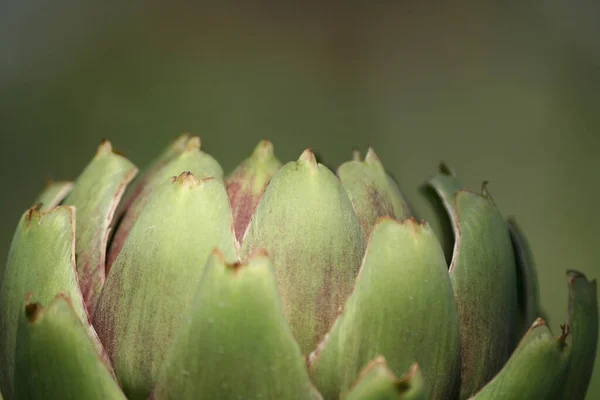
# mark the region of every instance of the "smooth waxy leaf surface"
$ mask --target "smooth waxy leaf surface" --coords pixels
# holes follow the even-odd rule
[[[229,204],[223,184],[215,179],[197,180],[191,173],[187,172],[161,186],[143,211],[131,232],[123,249],[110,272],[94,318],[94,325],[112,361],[118,378],[129,398],[144,398],[150,393],[169,345],[182,322],[200,280],[207,257],[215,247],[221,248],[229,262],[237,260]]]
[[[272,179],[259,203],[242,243],[242,255],[245,259],[257,249],[266,248],[274,263],[285,314],[304,354],[309,354],[316,346],[333,323],[339,307],[343,305],[353,286],[364,249],[363,235],[347,194],[333,173],[323,165],[317,163],[312,152],[306,149],[298,161],[286,164]]]
[[[592,374],[598,342],[598,319],[597,286],[596,280],[590,281],[582,274],[576,271],[568,271],[569,291],[569,324],[572,334],[566,341],[571,347],[571,360],[567,380],[565,398],[576,400],[584,399]]]
[[[516,223],[514,219],[509,219],[508,224],[515,257],[517,280],[517,289],[519,318],[517,335],[521,336],[527,331],[529,327],[541,314],[537,272],[533,255],[531,248],[524,234]]]
[[[338,169],[337,174],[347,192],[356,212],[360,225],[367,240],[378,217],[389,216],[401,221],[412,215],[409,206],[395,183],[386,173],[382,164],[373,149],[369,149],[363,162],[357,159],[342,164]]]
[[[154,191],[171,177],[180,175],[183,171],[190,171],[198,180],[210,177],[222,181],[223,177],[223,170],[214,158],[201,150],[201,144],[199,136],[193,136],[187,140],[184,149],[178,152],[180,144],[179,140],[166,151],[155,163],[156,167],[149,172],[138,188],[139,192],[132,201],[118,227],[112,242],[107,263],[107,270],[109,271],[124,245],[128,235],[142,212],[151,198]]]
[[[362,371],[359,379],[348,395],[347,400],[426,400],[423,384],[423,379],[419,368],[417,364],[413,364],[409,372],[400,379],[396,378],[394,374],[389,368],[383,357],[379,357],[374,360]]]
[[[266,255],[258,254],[250,258],[248,265],[228,264],[221,253],[216,250],[209,260],[192,305],[164,363],[154,394],[155,399],[246,399],[250,398],[303,400],[314,398],[314,392],[298,345],[295,341],[283,314],[272,264]]]
[[[110,226],[117,205],[127,185],[133,178],[137,172],[136,167],[124,157],[113,152],[110,142],[104,141],[99,147],[94,158],[78,178],[69,196],[65,199],[64,204],[75,206],[77,214],[76,223],[76,248],[77,270],[79,281],[85,304],[89,314],[93,314],[97,300],[105,280],[105,268],[106,250]]]
[[[40,211],[44,212],[49,211],[60,204],[65,198],[72,190],[74,185],[73,182],[59,181],[50,181],[47,185],[42,192],[38,197],[34,203],[35,204],[42,204]]]
[[[326,399],[344,398],[366,364],[377,355],[383,355],[395,375],[402,375],[415,361],[423,366],[422,371],[425,381],[425,390],[429,399],[445,399],[457,390],[460,346],[457,311],[442,249],[428,225],[421,225],[412,218],[401,223],[389,218],[381,218],[373,230],[356,286],[341,315],[324,341],[310,360],[310,374],[317,387]]]
[[[516,268],[511,241],[507,225],[484,186],[483,195],[479,195],[463,190],[455,191],[460,186],[454,177],[441,173],[430,182],[442,199],[454,226],[455,246],[449,271],[458,309],[461,340],[461,398],[463,399],[474,393],[493,377],[500,369],[508,358],[514,345],[517,320]]]
[[[81,321],[64,295],[59,295],[45,308],[36,303],[30,303],[21,308],[16,356],[15,389],[15,399],[54,399],[77,400],[82,399],[115,400],[126,399],[117,383],[106,367]]]
[[[60,292],[65,292],[72,300],[75,312],[82,321],[87,322],[87,318],[78,284],[75,268],[75,211],[73,207],[60,206],[47,213],[41,213],[35,206],[27,211],[20,220],[11,245],[6,266],[0,278],[0,372],[1,390],[8,399],[12,398],[12,382],[14,371],[15,350],[19,316],[26,298],[31,293],[31,301],[47,305]]]
[[[570,350],[565,343],[567,331],[557,338],[553,336],[543,319],[539,318],[534,323],[524,337],[515,351],[501,371],[480,391],[471,399],[476,400],[534,399],[559,399],[564,386],[569,362]]]
[[[272,178],[281,166],[281,162],[275,157],[272,144],[267,140],[263,140],[256,147],[252,155],[238,166],[227,179],[227,190],[230,201],[235,227],[236,238],[240,243],[250,220],[267,185]]]

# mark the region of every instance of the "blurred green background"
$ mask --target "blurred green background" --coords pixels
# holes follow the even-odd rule
[[[74,179],[94,153],[101,138],[105,136],[139,166],[143,166],[177,135],[187,130],[201,136],[205,150],[218,158],[227,172],[246,156],[261,137],[271,138],[282,161],[296,159],[305,147],[313,147],[328,165],[334,166],[350,158],[352,149],[373,147],[425,219],[432,215],[417,189],[445,159],[470,188],[479,189],[482,180],[490,180],[489,188],[503,214],[515,215],[531,241],[538,262],[542,300],[555,332],[566,317],[567,295],[565,269],[576,268],[598,279],[600,223],[596,206],[600,188],[600,112],[600,2],[555,0],[520,2],[454,2],[450,5],[313,5],[249,4],[233,1],[210,5],[165,5],[158,1],[86,4],[64,1],[3,2],[0,11],[0,103],[3,223],[0,232],[0,255],[5,258],[15,224],[48,178]],[[587,398],[600,398],[600,370],[597,366]]]

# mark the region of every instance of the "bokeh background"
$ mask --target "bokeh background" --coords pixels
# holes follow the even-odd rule
[[[59,0],[51,2],[39,1],[3,1],[0,5],[0,174],[2,178],[0,256],[5,257],[15,225],[48,178],[74,179],[94,153],[101,138],[107,137],[140,167],[144,165],[178,134],[188,130],[201,136],[205,150],[217,157],[228,172],[265,136],[275,142],[277,156],[285,161],[297,158],[304,148],[313,147],[327,164],[334,166],[350,158],[352,149],[373,146],[423,218],[433,215],[418,190],[443,159],[451,165],[469,188],[478,189],[485,179],[502,213],[515,216],[528,235],[537,258],[543,303],[555,332],[566,317],[567,296],[565,270],[573,267],[600,279],[600,219],[598,215],[600,156],[600,3],[594,1],[454,2],[450,4],[418,5],[400,2],[395,5],[289,5],[235,1],[198,5],[178,5],[149,1],[91,3]],[[587,398],[600,398],[600,370],[597,366]]]

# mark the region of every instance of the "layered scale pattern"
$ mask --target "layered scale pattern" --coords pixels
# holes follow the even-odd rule
[[[426,221],[418,221],[409,204],[372,149],[363,157],[357,152],[334,172],[318,162],[309,148],[297,160],[283,164],[275,156],[272,144],[265,140],[227,177],[216,159],[203,151],[198,136],[181,135],[141,173],[106,140],[75,182],[51,182],[22,217],[16,229],[5,268],[0,270],[0,399],[299,399],[422,399],[441,400],[584,399],[592,372],[598,337],[597,284],[576,271],[567,271],[569,315],[558,336],[550,332],[540,306],[536,269],[528,243],[514,220],[504,219],[484,183],[480,194],[464,189],[451,169],[444,165],[427,184],[441,219],[449,222],[450,229],[436,233]]]

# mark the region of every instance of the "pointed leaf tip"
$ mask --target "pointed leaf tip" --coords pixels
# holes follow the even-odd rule
[[[364,237],[368,238],[374,225],[379,217],[388,216],[401,220],[411,215],[410,206],[394,181],[386,172],[381,162],[372,148],[369,148],[364,162],[356,159],[344,163],[337,169],[337,175],[350,199],[362,229]]]
[[[196,187],[204,180],[214,179],[212,178],[206,178],[199,181],[192,172],[188,171],[184,171],[176,177],[173,177],[172,180],[173,184],[179,184],[185,187]]]
[[[365,159],[365,163],[373,164],[382,166],[381,162],[379,158],[372,147],[369,147],[366,154]]]
[[[40,303],[27,303],[25,306],[25,312],[28,322],[32,323],[33,322],[37,319],[39,315],[43,308]]]
[[[307,163],[312,167],[316,168],[318,164],[315,155],[312,150],[313,149],[309,148],[305,150],[304,151],[299,158],[299,161],[302,161]]]
[[[275,157],[273,145],[269,140],[263,140],[258,143],[251,156],[238,165],[226,180],[228,194],[232,211],[235,232],[237,241],[241,242],[249,222],[264,191],[271,179],[281,167],[281,162]]]
[[[185,146],[184,152],[188,152],[199,151],[201,150],[201,140],[199,136],[195,135],[191,137],[190,137]]]
[[[268,159],[274,156],[274,147],[271,141],[267,139],[262,139],[256,146],[254,150],[253,155],[254,156],[261,160]]]
[[[113,147],[111,142],[107,139],[102,139],[101,143],[100,144],[97,149],[97,155],[112,153],[113,151]]]
[[[358,149],[354,149],[352,153],[352,161],[358,162],[362,162],[363,161],[362,156],[359,150]]]

